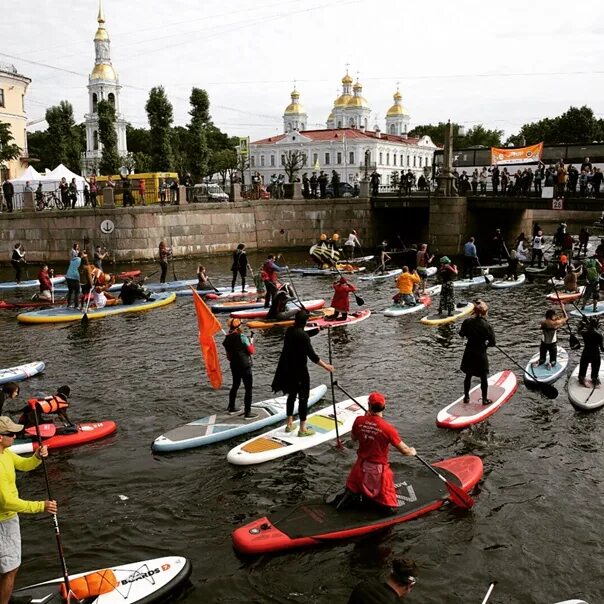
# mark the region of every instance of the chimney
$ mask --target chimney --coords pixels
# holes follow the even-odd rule
[[[375,130],[375,137],[379,139],[381,138],[381,131],[379,127],[379,126],[376,125]]]
[[[364,124],[361,124],[360,127],[360,131],[363,132],[365,131],[365,127]]]

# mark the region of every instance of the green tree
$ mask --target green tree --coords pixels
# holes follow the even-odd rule
[[[101,100],[97,105],[99,140],[102,146],[102,154],[99,166],[100,173],[108,175],[116,174],[119,171],[121,162],[117,149],[117,134],[115,124],[116,119],[114,106],[108,100]]]
[[[237,152],[233,149],[223,149],[212,153],[209,166],[209,173],[214,174],[219,174],[221,178],[223,187],[224,186],[228,177],[231,181],[235,171],[237,170],[238,164]]]
[[[210,104],[208,95],[206,91],[202,89],[193,87],[190,97],[191,110],[189,112],[191,119],[188,127],[189,133],[188,166],[194,180],[199,180],[208,173],[209,150],[208,148],[207,133],[208,128],[211,124],[209,110]]]
[[[151,145],[150,132],[148,128],[137,128],[128,123],[126,126],[126,131],[128,147],[129,152],[134,154],[141,153],[149,154]]]
[[[152,159],[150,155],[144,152],[139,151],[132,154],[134,162],[134,168],[137,173],[144,173],[152,171]]]
[[[49,159],[51,143],[47,131],[27,132],[28,152],[30,157],[38,159],[39,163],[36,167],[38,171],[44,171],[45,168],[52,169],[57,165],[52,165]]]
[[[172,145],[171,142],[171,128],[173,120],[173,109],[172,105],[168,99],[162,86],[151,88],[145,107],[147,114],[150,127],[150,145],[149,154],[151,158],[151,169],[154,171],[170,171],[173,167]]]
[[[21,150],[19,146],[13,142],[14,138],[12,135],[10,124],[6,123],[0,122],[0,167],[6,167],[6,163],[14,159],[17,159],[21,154]]]
[[[190,158],[189,153],[190,149],[189,130],[182,126],[175,126],[171,132],[171,140],[173,163],[173,169],[182,176],[190,171]]]
[[[62,163],[71,170],[76,172],[80,172],[80,157],[84,144],[81,127],[76,126],[73,114],[73,106],[67,101],[61,101],[59,105],[50,107],[45,114],[48,127],[46,132],[50,143],[47,148],[47,155],[46,160],[52,168]]]
[[[500,146],[502,142],[503,130],[490,130],[479,124],[469,129],[464,135],[460,135],[460,124],[453,123],[454,148],[463,148],[479,146],[489,147],[494,146]],[[441,146],[444,144],[445,122],[440,122],[436,125],[432,124],[417,126],[409,132],[409,136],[414,137],[420,137],[427,134],[436,145]]]

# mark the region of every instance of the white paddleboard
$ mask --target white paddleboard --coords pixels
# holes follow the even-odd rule
[[[454,288],[465,288],[470,287],[483,286],[491,283],[494,279],[493,275],[489,274],[484,275],[476,276],[471,279],[463,279],[457,280],[452,282]]]
[[[565,373],[568,365],[569,360],[568,353],[562,347],[557,346],[557,361],[555,366],[548,368],[547,363],[537,366],[533,365],[539,360],[539,352],[532,356],[525,369],[524,378],[527,382],[539,382],[549,384],[553,383]]]
[[[396,276],[402,273],[402,268],[393,269],[389,270],[382,274],[369,274],[359,277],[359,281],[368,281],[383,280],[391,278]]]
[[[494,413],[513,396],[518,386],[517,376],[509,369],[495,374],[488,378],[488,397],[493,403],[484,406],[481,399],[482,395],[479,384],[470,390],[470,403],[463,403],[463,395],[455,401],[438,412],[436,422],[439,427],[454,429],[461,429],[481,422]]]
[[[604,386],[594,386],[590,377],[591,366],[588,367],[587,375],[585,379],[586,386],[580,385],[578,379],[579,365],[573,371],[570,377],[567,385],[569,398],[572,405],[578,409],[588,411],[598,409],[604,406]],[[604,384],[604,365],[600,365],[598,377]]]
[[[30,288],[39,287],[40,283],[38,279],[33,279],[31,280],[26,280],[16,284],[16,281],[8,282],[0,282],[0,290],[11,289],[25,289]],[[58,275],[50,279],[51,283],[54,285],[62,283],[67,279],[62,275]]]
[[[598,316],[604,314],[604,300],[597,303],[595,313],[593,310],[593,303],[588,303],[583,309],[579,310],[578,309],[574,310],[569,313],[572,316],[581,318],[584,315],[588,317],[594,316]],[[580,309],[580,305],[578,305]]]
[[[45,370],[45,365],[43,361],[38,361],[7,368],[0,369],[0,385],[13,381],[21,381],[33,376]]]
[[[440,293],[442,287],[441,285],[437,285],[425,289],[424,293],[420,295],[420,300],[427,295],[429,302],[421,302],[413,306],[394,304],[389,307],[383,312],[384,316],[393,317],[402,316],[402,315],[414,313],[426,308],[432,304],[431,296],[435,295]]]
[[[492,283],[492,287],[500,289],[510,288],[522,285],[525,282],[526,278],[525,274],[519,274],[517,280],[511,279],[507,280],[505,279],[501,280],[497,280]]]
[[[367,262],[373,259],[375,257],[372,255],[367,255],[369,256],[364,256],[351,259],[345,259],[345,262],[349,264],[355,264]]]
[[[333,406],[330,405],[307,417],[307,427],[315,431],[315,435],[303,437],[298,436],[299,421],[294,423],[294,431],[288,433],[284,430],[286,426],[282,426],[242,443],[229,451],[226,459],[231,463],[237,465],[250,465],[269,461],[311,448],[329,440],[336,438],[336,432]],[[341,437],[351,431],[355,418],[365,414],[365,410],[353,401],[349,399],[336,404],[338,432]],[[368,404],[368,395],[355,397],[366,409]]]

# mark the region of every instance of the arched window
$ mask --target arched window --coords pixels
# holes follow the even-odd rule
[[[99,141],[98,132],[97,130],[93,131],[93,150],[98,150]]]
[[[394,135],[395,133],[396,135],[396,129],[395,124],[391,124],[390,127],[390,134]]]
[[[97,94],[95,93],[93,93],[92,98],[92,108],[94,114],[97,110],[98,100]]]
[[[337,123],[337,128],[342,128],[342,123],[343,122],[339,121]]]
[[[367,131],[368,128],[368,120],[366,117],[364,121],[364,126]]]
[[[349,126],[352,128],[356,127],[355,126],[355,122],[354,118],[350,118],[349,122]]]
[[[109,93],[108,96],[108,101],[115,109],[115,96],[113,93]]]

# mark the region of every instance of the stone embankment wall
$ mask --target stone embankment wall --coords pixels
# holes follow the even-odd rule
[[[157,206],[109,209],[105,208],[56,211],[1,213],[0,218],[0,261],[4,264],[10,260],[10,252],[16,242],[21,242],[27,253],[26,257],[29,262],[65,260],[72,245],[76,241],[91,251],[95,245],[103,245],[112,252],[118,261],[149,260],[157,257],[158,244],[162,239],[173,246],[176,257],[211,255],[217,253],[230,253],[241,241],[250,249],[280,249],[310,246],[323,231],[329,235],[337,231],[345,239],[352,228],[358,230],[361,240],[374,241],[375,229],[369,198],[330,200],[265,200],[248,202],[192,204],[181,206]],[[103,233],[100,226],[108,220],[115,224],[112,233]]]

